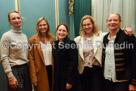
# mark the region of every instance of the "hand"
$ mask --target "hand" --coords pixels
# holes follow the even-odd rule
[[[129,84],[129,91],[136,91],[136,86],[135,86],[131,84]]]
[[[37,82],[36,82],[32,84],[35,86],[37,86]]]
[[[72,84],[67,83],[66,86],[66,88],[67,90],[72,88]]]
[[[125,30],[124,31],[126,35],[131,36],[132,36],[133,32],[133,30],[131,28],[127,27],[123,29]]]
[[[17,88],[18,84],[18,82],[16,78],[14,76],[13,79],[12,77],[10,81],[9,79],[9,84],[11,88],[15,90]]]

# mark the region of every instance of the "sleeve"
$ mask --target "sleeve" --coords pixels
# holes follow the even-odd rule
[[[1,40],[0,42],[0,58],[1,56]]]
[[[78,52],[76,43],[74,41],[70,43],[71,47],[68,52],[69,57],[68,55],[69,61],[68,73],[67,78],[67,83],[69,83],[73,85],[74,84],[77,77],[79,73],[78,72]]]
[[[132,47],[130,50],[129,55],[130,53],[131,65],[131,71],[132,69],[131,75],[130,84],[135,85],[136,87],[136,70],[135,72],[136,68],[136,38],[133,34],[132,36],[128,36],[128,42],[134,45]]]
[[[13,74],[12,71],[9,60],[10,59],[9,54],[10,56],[10,43],[11,39],[10,36],[9,36],[6,34],[5,34],[2,36],[0,50],[1,48],[1,61],[5,72],[9,80],[15,76]]]
[[[29,42],[29,56],[28,57],[29,61],[29,65],[30,77],[32,83],[33,83],[37,82],[37,78],[35,64],[35,59],[34,50],[35,46],[32,39],[30,39]]]
[[[78,49],[80,45],[81,46],[80,40],[81,42],[81,36],[77,36],[79,37],[74,38],[74,40],[76,44],[76,45]]]
[[[81,36],[79,36],[75,38],[74,37],[74,41],[78,44],[81,40]]]

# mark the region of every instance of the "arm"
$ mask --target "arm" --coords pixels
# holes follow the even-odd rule
[[[4,68],[5,73],[6,73],[9,80],[13,77],[14,77],[13,73],[12,72],[9,60],[10,58],[9,57],[10,53],[9,55],[10,46],[10,42],[11,40],[9,36],[5,35],[3,35],[1,41],[1,61]]]
[[[136,90],[136,70],[135,72],[136,66],[136,55],[135,57],[136,53],[136,39],[134,35],[130,36],[128,36],[128,40],[130,44],[131,42],[133,44],[133,48],[131,49],[130,50],[129,55],[130,53],[131,65],[131,69],[132,71],[131,74],[132,72],[131,76],[129,88],[130,91],[132,91]]]
[[[69,85],[69,87],[71,87],[72,88],[71,84],[72,85],[75,84],[75,80],[78,74],[78,50],[77,50],[77,47],[75,42],[69,43],[74,46],[73,47],[69,49],[69,51],[68,51],[68,58],[70,59],[68,61],[69,61],[69,67],[68,68],[67,82],[68,84],[67,85]],[[70,84],[70,85],[69,84]],[[66,87],[67,88],[67,87]]]
[[[1,56],[1,40],[0,42],[0,58]]]
[[[10,60],[9,54],[10,56],[10,42],[11,40],[10,36],[6,35],[5,33],[2,37],[1,42],[1,48],[0,46],[1,52],[1,61],[5,72],[9,80],[9,84],[11,88],[16,89],[18,84],[18,81],[17,80],[14,76],[12,72],[12,70],[10,65],[10,61],[9,58]]]
[[[29,42],[29,58],[28,56],[29,60],[29,64],[30,76],[31,81],[35,87],[36,85],[37,87],[37,78],[35,64],[35,56],[34,58],[35,54],[34,56],[34,50],[35,46],[33,42],[33,39],[30,39]]]

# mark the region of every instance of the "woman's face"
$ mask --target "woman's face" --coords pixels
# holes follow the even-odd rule
[[[86,19],[84,20],[83,21],[82,26],[85,33],[86,34],[91,34],[93,29],[93,25],[91,21],[89,20],[91,19]]]
[[[11,13],[10,15],[10,19],[9,23],[14,27],[18,27],[17,28],[22,26],[22,20],[21,16],[17,13]]]
[[[46,33],[48,29],[48,26],[45,20],[44,20],[40,21],[40,22],[38,26],[40,33],[43,34],[41,33]]]
[[[107,26],[111,31],[118,30],[120,28],[121,22],[119,19],[119,16],[115,14],[111,14],[111,16],[110,14],[107,20]]]
[[[60,25],[57,31],[56,30],[56,34],[59,40],[63,41],[64,39],[68,34],[68,32],[65,26],[64,25]]]

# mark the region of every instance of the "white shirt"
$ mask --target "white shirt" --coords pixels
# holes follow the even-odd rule
[[[105,50],[105,62],[104,71],[104,75],[105,79],[107,79],[111,81],[116,82],[117,81],[116,78],[115,63],[115,59],[114,52],[114,44],[116,36],[116,34],[112,39],[111,41],[108,35],[108,37],[109,41],[107,46]]]
[[[41,46],[44,58],[45,64],[46,66],[51,65],[52,65],[51,59],[52,47],[50,42],[48,40],[47,44],[42,44],[44,43],[40,42],[41,44]]]
[[[112,39],[111,41],[109,35],[108,38],[109,41],[105,51],[105,62],[104,71],[104,75],[105,79],[107,79],[114,82],[124,82],[128,80],[117,80],[116,77],[115,61],[114,50],[114,43],[116,38],[116,34]]]

